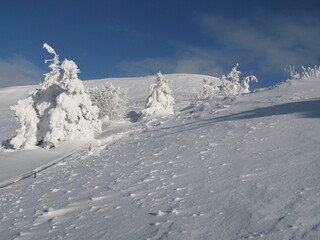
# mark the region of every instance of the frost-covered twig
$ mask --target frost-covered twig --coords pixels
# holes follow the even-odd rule
[[[296,73],[295,67],[294,65],[290,65],[288,69],[285,69],[285,70],[289,75],[291,80],[292,79],[300,79],[301,77],[299,73],[297,71]]]
[[[303,72],[302,71],[303,78],[317,77],[320,76],[320,67],[317,67],[316,64],[313,68],[309,67],[305,68],[306,67],[302,66]]]

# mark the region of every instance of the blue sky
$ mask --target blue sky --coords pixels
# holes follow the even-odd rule
[[[153,74],[160,70],[164,73],[198,73],[219,76],[229,70],[238,62],[243,75],[255,74],[260,80],[259,86],[269,86],[286,78],[284,68],[290,65],[304,66],[313,66],[320,63],[320,8],[317,1],[306,0],[302,1],[276,1],[226,0],[220,1],[210,0],[135,0],[92,0],[88,1],[80,0],[30,0],[26,1],[16,0],[0,0],[0,87],[38,83],[43,80],[42,74],[49,70],[43,60],[52,57],[41,47],[45,42],[52,46],[60,56],[61,61],[66,58],[75,61],[81,71],[79,78],[84,80],[111,77],[143,76]]]

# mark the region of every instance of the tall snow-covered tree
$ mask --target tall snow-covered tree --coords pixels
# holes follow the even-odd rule
[[[158,72],[157,74],[155,83],[152,84],[150,88],[150,92],[149,96],[146,101],[145,107],[146,108],[142,110],[142,114],[145,116],[155,115],[158,116],[169,115],[174,113],[174,98],[172,97],[172,93],[169,87],[168,83],[169,81],[160,73],[162,72]]]
[[[51,148],[56,146],[61,142],[78,138],[90,138],[101,131],[101,123],[98,117],[99,111],[97,107],[92,105],[89,95],[85,92],[83,84],[78,78],[77,74],[79,71],[77,66],[73,61],[65,60],[60,66],[58,57],[53,48],[47,44],[43,44],[49,53],[54,54],[54,58],[45,62],[51,62],[49,66],[51,71],[45,75],[45,79],[43,83],[24,100],[20,100],[17,105],[13,106],[12,109],[20,123],[21,127],[17,130],[17,134],[10,142],[14,148],[18,149],[23,148],[32,148],[36,146],[40,146],[46,148]]]

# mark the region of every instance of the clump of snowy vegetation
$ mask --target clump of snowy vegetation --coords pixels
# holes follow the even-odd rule
[[[247,76],[243,78],[240,83],[240,78],[241,72],[237,69],[239,65],[238,63],[227,75],[223,75],[219,78],[220,80],[220,84],[217,84],[216,82],[209,79],[204,79],[203,82],[202,93],[194,93],[191,100],[191,105],[197,106],[202,100],[206,99],[210,99],[217,96],[222,96],[224,97],[242,95],[240,94],[250,93],[250,82],[258,82],[258,79],[253,75]]]
[[[109,120],[116,121],[122,119],[127,109],[126,105],[127,103],[127,96],[123,93],[119,87],[115,87],[113,84],[108,82],[100,88],[97,87],[89,89],[88,90],[91,100],[99,109],[99,118],[106,118]]]
[[[101,123],[98,118],[99,110],[96,106],[93,106],[89,96],[85,91],[83,84],[78,78],[79,70],[75,62],[65,59],[60,66],[59,58],[54,49],[47,44],[44,44],[44,48],[50,53],[54,55],[53,59],[44,61],[50,63],[49,67],[51,71],[45,75],[45,79],[35,91],[29,94],[26,99],[18,101],[18,104],[10,108],[14,111],[21,126],[17,131],[17,135],[11,139],[10,144],[16,149],[24,148],[25,149],[40,146],[46,148],[51,148],[56,146],[61,142],[77,138],[90,138],[101,131]]]
[[[215,93],[219,94],[217,95],[228,96],[233,96],[240,95],[246,93],[250,93],[249,87],[250,87],[249,83],[253,81],[258,82],[257,78],[253,75],[245,77],[242,80],[240,84],[240,78],[241,72],[237,69],[239,66],[239,64],[236,64],[236,65],[227,76],[223,75],[220,77],[221,83],[217,88]]]
[[[148,116],[152,115],[161,116],[167,115],[174,114],[174,99],[172,96],[172,92],[170,88],[169,87],[169,81],[160,73],[162,72],[158,72],[157,74],[155,83],[152,84],[150,88],[150,93],[146,101],[145,107],[141,112],[143,116]]]
[[[285,69],[285,71],[289,74],[290,78],[290,79],[294,80],[299,79],[305,79],[313,77],[319,77],[320,75],[320,67],[317,67],[316,65],[313,67],[307,67],[302,66],[302,71],[303,72],[299,73],[295,70],[295,66],[289,66],[289,69]]]

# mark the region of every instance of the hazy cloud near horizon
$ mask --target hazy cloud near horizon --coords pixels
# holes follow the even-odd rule
[[[268,73],[273,73],[289,65],[315,65],[319,59],[319,54],[320,46],[318,42],[320,38],[320,26],[319,17],[301,13],[294,17],[290,17],[274,14],[272,18],[266,21],[268,13],[262,12],[256,12],[250,20],[243,19],[236,21],[220,16],[208,16],[202,18],[202,22],[205,29],[217,43],[222,45],[229,53],[233,54],[238,58],[248,62],[256,63],[259,69]]]
[[[18,55],[14,55],[10,58],[6,59],[0,59],[0,87],[19,86],[34,84],[40,83],[43,79],[43,73],[39,67],[34,64],[23,57]]]
[[[206,46],[201,46],[193,45],[181,42],[175,42],[168,40],[168,44],[174,47],[175,51],[170,56],[159,58],[148,58],[135,61],[127,61],[118,65],[119,69],[129,75],[138,75],[151,74],[158,70],[162,70],[170,73],[174,72],[179,73],[200,73],[218,76],[224,73],[233,67],[236,63],[240,63],[240,67],[252,75],[256,72],[268,75],[285,75],[284,69],[291,65],[295,65],[299,70],[301,65],[312,66],[318,64],[319,60],[320,45],[317,43],[320,39],[320,17],[302,11],[297,15],[289,17],[278,13],[273,13],[256,10],[250,17],[238,19],[228,18],[226,16],[217,14],[212,15],[199,15],[194,18],[202,29],[204,34],[213,43]]]

